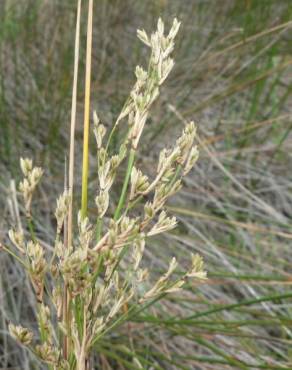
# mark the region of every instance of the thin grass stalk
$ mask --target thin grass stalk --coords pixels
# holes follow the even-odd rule
[[[72,231],[73,209],[73,199],[74,177],[74,164],[75,142],[76,113],[77,99],[78,72],[79,62],[80,27],[81,9],[81,0],[78,0],[77,11],[76,26],[75,41],[74,64],[73,86],[72,93],[71,118],[70,133],[70,141],[69,164],[69,174],[68,178],[69,182],[68,184],[69,202],[67,225],[67,247],[72,245]],[[65,285],[64,290],[64,296],[63,313],[64,321],[69,324],[70,316],[68,301],[70,303],[70,299],[67,285]],[[70,342],[68,336],[65,336],[63,345],[64,357],[66,359],[68,359],[68,353],[70,350]],[[71,325],[67,325],[68,329]]]
[[[72,95],[71,117],[70,140],[69,168],[69,173],[68,180],[69,178],[68,188],[70,199],[69,203],[68,222],[68,244],[70,245],[72,242],[72,230],[73,208],[73,199],[74,177],[74,164],[75,142],[75,132],[76,122],[77,90],[78,78],[79,56],[80,30],[81,1],[82,0],[78,0],[77,13],[76,28],[75,45],[74,68],[73,86]]]
[[[64,287],[63,305],[62,308],[63,312],[62,312],[64,319],[64,320],[67,324],[69,320],[68,313],[68,304],[69,300],[68,293],[68,288],[66,283],[65,282]],[[68,359],[68,355],[69,353],[68,349],[69,345],[69,341],[68,336],[64,336],[63,341],[63,355],[66,360]],[[66,248],[68,248],[68,218],[64,220],[64,238],[63,240],[65,249]],[[64,187],[64,191],[68,191],[67,170],[67,166],[66,157],[65,159],[65,166]],[[43,343],[46,340],[42,339]]]
[[[91,66],[92,44],[92,37],[93,15],[93,0],[89,0],[88,16],[87,37],[86,67],[85,84],[85,96],[84,119],[84,126],[83,149],[83,154],[82,177],[82,193],[81,214],[82,218],[85,218],[87,214],[88,192],[88,178],[89,156],[89,131],[90,109],[90,99],[91,77]]]
[[[116,220],[120,217],[121,213],[122,210],[125,203],[126,196],[129,182],[134,163],[135,159],[136,150],[135,149],[131,149],[128,161],[128,164],[126,173],[124,181],[123,186],[119,200],[114,216],[114,220]]]
[[[89,133],[90,111],[90,100],[91,78],[91,68],[92,46],[93,18],[93,0],[89,0],[88,11],[87,38],[86,64],[85,87],[85,95],[84,118],[83,154],[82,177],[82,192],[81,215],[83,220],[87,215],[88,193],[88,179],[89,157]],[[77,361],[77,366],[78,370],[85,370],[87,361],[85,348],[86,344],[86,315],[87,313],[85,307],[81,301],[83,308],[81,309],[83,312],[83,336],[81,352]]]

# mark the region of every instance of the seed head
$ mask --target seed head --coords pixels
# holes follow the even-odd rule
[[[28,177],[29,173],[32,171],[32,167],[33,163],[31,159],[25,158],[20,158],[20,166],[24,176],[27,177]]]
[[[158,221],[147,234],[147,236],[151,236],[168,231],[176,227],[177,223],[177,221],[175,217],[167,217],[167,215],[165,211],[162,211],[159,216]]]
[[[95,110],[93,114],[94,124],[94,133],[97,145],[97,148],[100,150],[102,146],[103,139],[106,133],[106,129],[105,126],[99,123],[100,122],[96,112]]]
[[[184,166],[183,176],[187,175],[197,161],[199,157],[199,152],[197,146],[194,146],[192,147],[186,162]]]
[[[46,342],[44,343],[36,346],[35,350],[40,359],[49,364],[56,365],[58,362],[59,355],[59,351],[53,346],[50,344]]]
[[[186,276],[189,277],[198,278],[196,279],[204,280],[207,278],[207,274],[205,270],[204,272],[204,264],[203,260],[201,256],[197,254],[193,254],[191,255],[192,263],[191,268],[187,274]]]
[[[102,189],[99,194],[95,199],[96,204],[98,212],[98,217],[102,218],[105,214],[108,208],[109,204],[109,194],[107,190],[103,191]]]
[[[149,187],[149,183],[148,178],[145,174],[144,176],[141,171],[136,169],[136,167],[133,167],[131,175],[131,183],[130,196],[130,200],[131,200],[137,195],[140,193],[143,193]]]
[[[19,325],[20,326],[15,326],[14,324],[10,323],[8,327],[10,333],[13,338],[22,344],[26,346],[30,344],[32,340],[33,336],[33,333],[26,328],[23,327]]]
[[[57,222],[57,233],[59,233],[60,232],[64,222],[66,216],[67,216],[69,208],[70,200],[70,196],[68,191],[66,189],[63,194],[57,199],[57,206],[56,208],[55,215]]]
[[[24,239],[24,235],[22,230],[16,230],[10,229],[8,233],[10,239],[13,244],[18,248],[21,253],[24,253],[25,247]]]
[[[143,28],[143,30],[137,30],[137,35],[140,40],[146,45],[150,47],[151,45],[146,32]]]

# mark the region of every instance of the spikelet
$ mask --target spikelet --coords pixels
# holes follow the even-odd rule
[[[30,344],[33,338],[33,333],[26,328],[23,328],[21,325],[17,326],[11,323],[10,323],[8,327],[10,334],[14,339],[25,346],[31,345]]]

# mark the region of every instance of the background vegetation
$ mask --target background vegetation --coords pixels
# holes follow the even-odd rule
[[[104,124],[110,126],[121,107],[134,81],[134,66],[144,60],[145,50],[135,36],[137,28],[153,29],[159,15],[169,24],[176,15],[182,22],[175,54],[176,65],[153,111],[144,136],[144,148],[139,160],[151,173],[157,160],[158,149],[172,141],[181,129],[184,119],[193,119],[198,122],[201,151],[199,163],[185,182],[185,188],[169,205],[181,222],[178,228],[149,246],[147,253],[148,263],[159,272],[165,269],[169,257],[174,255],[186,262],[188,251],[198,252],[204,257],[209,276],[208,282],[198,288],[190,284],[183,294],[169,297],[127,327],[123,327],[105,342],[98,343],[96,364],[102,369],[139,369],[139,364],[131,361],[133,354],[146,369],[291,369],[292,303],[291,279],[292,209],[291,129],[292,125],[291,91],[292,69],[292,6],[290,0],[95,0],[92,102]],[[13,179],[20,180],[19,156],[31,156],[46,169],[46,179],[40,189],[38,236],[51,241],[54,226],[53,213],[56,195],[62,191],[66,155],[68,151],[68,138],[74,47],[75,0],[2,0],[0,4],[0,177],[1,197],[0,240],[5,238],[5,224],[16,222],[11,205],[13,201]],[[30,298],[31,289],[20,268],[1,252],[0,300],[0,363],[3,369],[40,369],[32,355],[17,347],[7,333],[8,320],[21,321],[29,326],[35,321]],[[82,148],[83,80],[79,87],[78,106],[77,148]],[[81,75],[84,76],[86,16],[82,28]],[[81,163],[81,149],[77,150],[77,163]],[[96,178],[92,175],[91,184],[95,190]]]

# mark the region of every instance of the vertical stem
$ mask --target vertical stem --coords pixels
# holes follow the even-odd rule
[[[37,241],[35,233],[33,219],[30,213],[27,216],[27,222],[29,229],[30,234],[33,242],[36,242]]]
[[[62,311],[63,319],[66,324],[66,325],[69,329],[69,311],[68,304],[69,300],[68,293],[68,288],[66,283],[64,283],[64,291],[63,302]],[[67,361],[69,354],[69,340],[68,335],[65,335],[63,339],[63,356]],[[68,248],[68,219],[65,219],[64,224],[64,248]],[[65,174],[65,190],[67,187],[67,179]],[[66,171],[65,169],[65,173],[66,175]]]
[[[83,170],[82,177],[82,195],[81,214],[82,218],[85,218],[87,214],[88,180],[89,152],[88,154],[89,136],[89,130],[90,108],[90,98],[91,76],[91,65],[92,43],[92,35],[93,13],[93,0],[89,0],[88,18],[87,37],[86,67],[85,86],[85,96],[84,119],[84,126],[83,149],[83,163],[82,170]]]
[[[88,193],[88,178],[89,156],[89,132],[90,110],[90,100],[91,78],[91,68],[92,46],[93,18],[93,0],[89,0],[88,11],[87,38],[86,64],[85,85],[85,94],[84,117],[84,125],[83,148],[82,180],[82,191],[81,212],[81,216],[83,220],[87,215]],[[79,359],[77,359],[78,363],[77,366],[78,370],[85,370],[86,362],[86,357],[85,350],[87,333],[86,332],[86,315],[85,308],[83,305],[83,313],[82,348]]]
[[[80,29],[81,1],[82,0],[78,0],[77,14],[76,25],[75,46],[74,67],[73,87],[72,92],[71,120],[70,135],[70,142],[69,165],[69,179],[68,188],[70,197],[68,217],[68,245],[70,246],[72,243],[72,230],[73,208],[73,198],[74,176],[74,160],[75,138],[76,115],[77,97],[78,69],[79,59],[79,51]]]
[[[135,156],[136,152],[135,149],[131,149],[128,161],[127,171],[125,177],[121,194],[119,200],[118,205],[115,211],[114,216],[114,220],[117,220],[120,216],[121,212],[125,202],[126,194],[132,170],[134,164]]]
[[[87,323],[86,319],[87,313],[87,308],[85,305],[83,308],[83,337],[81,347],[80,366],[81,367],[77,370],[86,370],[86,347],[87,329]]]
[[[77,97],[78,71],[79,58],[80,28],[81,6],[81,0],[78,0],[77,11],[76,26],[75,41],[74,64],[74,73],[73,80],[72,97],[71,114],[70,137],[69,162],[69,177],[68,190],[70,199],[69,204],[68,216],[66,228],[64,231],[67,235],[66,240],[66,245],[68,249],[72,244],[72,233],[73,211],[73,198],[74,176],[74,160],[75,138],[76,115]],[[70,313],[69,305],[70,297],[66,283],[64,288],[63,317],[64,321],[69,329]],[[68,336],[65,336],[63,346],[63,354],[65,359],[68,359],[68,355],[70,352],[70,342]]]

